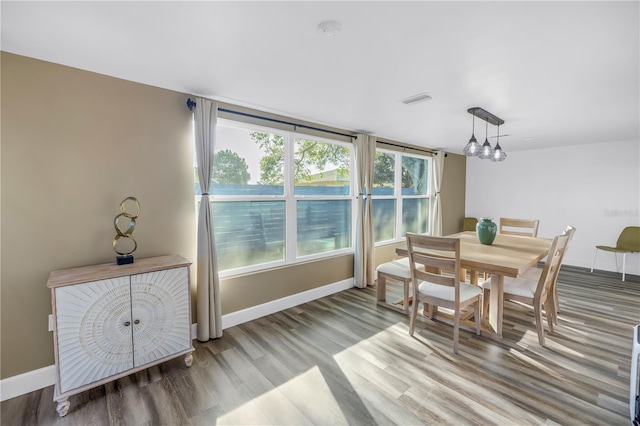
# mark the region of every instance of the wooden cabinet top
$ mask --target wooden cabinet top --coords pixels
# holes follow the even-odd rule
[[[135,260],[133,264],[119,265],[114,263],[86,266],[52,271],[47,282],[47,287],[52,288],[118,277],[138,274],[161,270],[170,269],[185,266],[189,266],[192,262],[178,255],[168,255],[162,256]]]

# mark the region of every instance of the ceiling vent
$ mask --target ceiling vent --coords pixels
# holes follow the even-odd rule
[[[409,105],[425,101],[432,99],[432,97],[426,93],[419,93],[421,94],[414,95],[404,99],[401,102],[404,104]]]

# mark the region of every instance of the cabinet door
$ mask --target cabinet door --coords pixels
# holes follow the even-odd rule
[[[55,288],[57,345],[60,381],[60,394],[68,391],[133,368],[132,355],[130,286],[130,276],[123,277]]]
[[[191,324],[189,298],[188,271],[186,267],[181,267],[131,276],[133,334],[134,366],[138,367],[191,348],[190,328]]]

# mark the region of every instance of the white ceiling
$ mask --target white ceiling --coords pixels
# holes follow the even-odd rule
[[[392,140],[459,153],[470,137],[473,117],[465,111],[478,105],[503,119],[501,144],[506,152],[566,145],[640,139],[639,1],[615,2],[482,2],[389,2],[367,1],[345,2],[148,2],[1,2],[1,50],[143,83],[238,104],[344,129],[365,131]],[[317,32],[319,22],[337,20],[343,28],[334,38]],[[408,106],[399,101],[425,91],[434,99]],[[485,138],[485,122],[476,119],[476,136],[481,144]],[[497,128],[489,125],[489,136],[495,136]]]

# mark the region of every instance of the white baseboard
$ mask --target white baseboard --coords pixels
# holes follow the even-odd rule
[[[348,279],[339,282],[306,291],[239,311],[228,314],[222,316],[222,328],[225,329],[274,313],[336,293],[353,287],[353,279]],[[0,380],[0,402],[55,384],[56,380],[55,364],[35,370]],[[192,336],[196,340],[197,332],[197,324],[192,324]]]
[[[56,375],[55,364],[42,368],[0,380],[0,401],[4,401],[48,386],[54,385],[56,381]]]
[[[271,314],[302,304],[345,290],[352,288],[354,280],[351,278],[336,283],[316,288],[289,296],[249,308],[227,314],[222,316],[222,328],[225,329]]]

